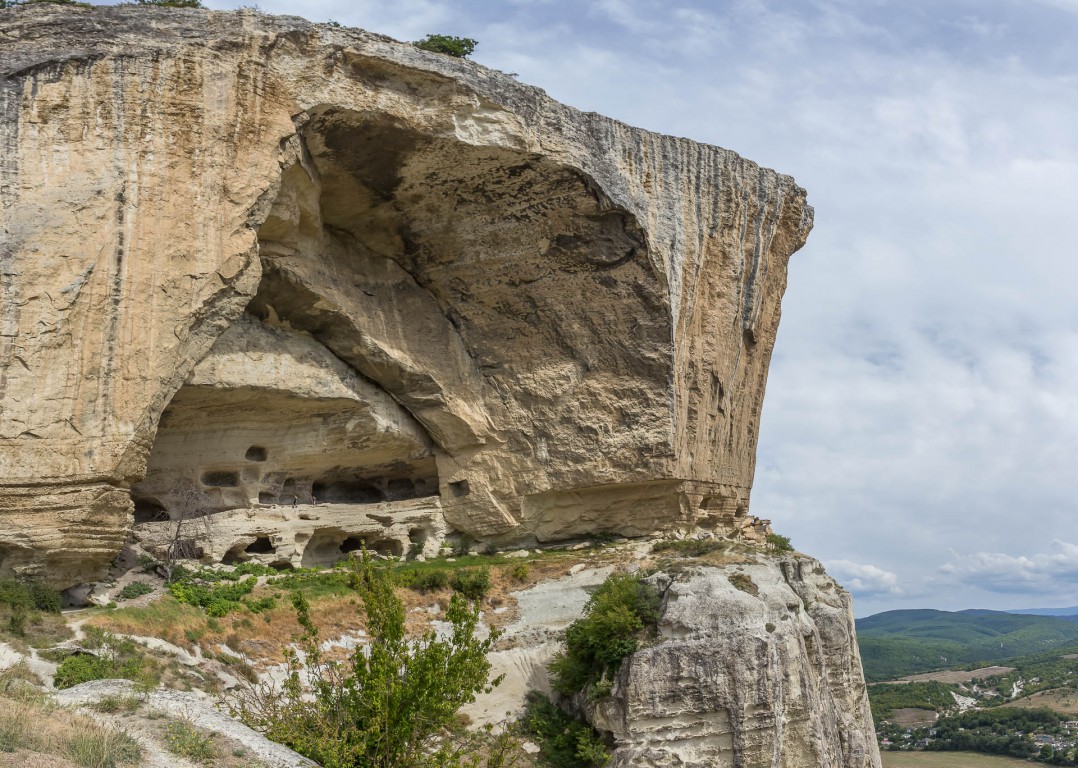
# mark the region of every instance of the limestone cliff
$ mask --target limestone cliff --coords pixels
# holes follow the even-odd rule
[[[638,652],[623,665],[610,699],[591,706],[591,720],[616,738],[613,767],[646,766],[685,768],[692,766],[782,766],[786,768],[879,768],[880,760],[856,641],[851,597],[828,576],[817,561],[800,556],[718,568],[702,566],[652,577],[665,591],[660,628],[663,640]]]
[[[44,4],[0,11],[0,569],[43,574],[62,586],[96,578],[139,520],[176,516],[180,499],[195,499],[199,513],[314,514],[313,505],[387,505],[404,516],[432,514],[430,527],[497,543],[546,541],[598,531],[638,534],[700,526],[735,532],[746,515],[762,397],[790,255],[805,242],[813,214],[794,181],[722,149],[648,132],[567,107],[501,73],[364,32],[257,14],[120,6],[82,9]],[[279,543],[302,560],[299,539]],[[332,523],[334,541],[354,534]]]

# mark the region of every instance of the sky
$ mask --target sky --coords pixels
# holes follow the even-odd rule
[[[807,189],[817,222],[805,248],[794,256],[764,406],[751,510],[824,564],[854,595],[857,616],[898,608],[1027,608],[1078,605],[1078,255],[1078,0],[429,0],[258,0],[260,10],[339,22],[411,41],[433,32],[477,39],[474,61],[517,75],[563,102],[652,130],[725,147],[796,178]],[[210,9],[237,8],[250,2],[203,0]]]

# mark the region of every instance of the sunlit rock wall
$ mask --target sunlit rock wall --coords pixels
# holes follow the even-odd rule
[[[805,242],[813,215],[793,180],[718,148],[648,132],[569,108],[506,75],[367,33],[258,14],[136,7],[62,8],[45,4],[0,13],[0,569],[38,572],[63,585],[95,577],[128,536],[136,508],[173,514],[175,489],[185,485],[211,511],[313,502],[381,504],[436,495],[450,531],[497,543],[552,540],[600,531],[634,534],[700,525],[727,529],[747,511],[763,392],[790,255]]]

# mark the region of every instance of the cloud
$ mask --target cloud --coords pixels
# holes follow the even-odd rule
[[[895,573],[887,571],[870,564],[863,564],[847,560],[833,560],[823,563],[830,575],[857,597],[899,596],[904,592]]]
[[[1051,543],[1055,552],[1035,554],[1030,556],[1014,556],[999,552],[979,552],[967,555],[954,554],[952,561],[940,566],[939,572],[977,589],[1006,594],[1054,594],[1073,593],[1078,586],[1078,546],[1063,541],[1055,540]]]

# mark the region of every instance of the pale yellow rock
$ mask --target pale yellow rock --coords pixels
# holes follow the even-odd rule
[[[605,531],[634,535],[703,525],[735,536],[748,505],[763,392],[790,255],[805,243],[813,213],[793,180],[722,149],[651,133],[566,107],[498,72],[367,33],[257,14],[128,6],[75,8],[39,4],[0,12],[0,568],[40,573],[62,587],[98,577],[129,533],[135,504],[170,506],[163,493],[182,480],[219,512],[325,491],[347,505],[373,487],[371,503],[437,495],[450,531],[499,544],[530,543]],[[230,348],[237,324],[280,348]],[[266,448],[266,462],[245,458],[250,448]]]

